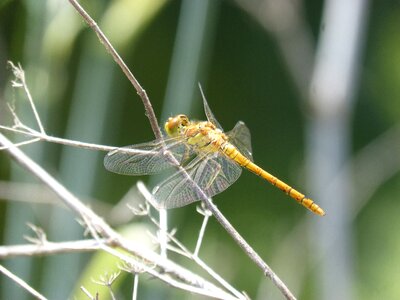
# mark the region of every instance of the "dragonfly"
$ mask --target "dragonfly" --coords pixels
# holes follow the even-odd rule
[[[182,168],[178,168],[168,177],[153,189],[153,196],[160,208],[169,209],[184,206],[196,201],[200,201],[201,197],[193,186],[193,182],[210,198],[224,191],[236,181],[244,168],[263,178],[281,190],[312,212],[321,216],[325,215],[325,211],[312,200],[254,163],[252,153],[250,131],[243,122],[239,121],[231,131],[225,133],[213,114],[201,90],[207,121],[192,121],[186,115],[180,114],[169,118],[165,123],[164,128],[167,136],[150,142],[127,146],[110,151],[104,158],[104,165],[106,169],[112,172],[124,175],[150,175],[159,173],[168,169],[174,168],[174,164],[166,153],[171,153]]]

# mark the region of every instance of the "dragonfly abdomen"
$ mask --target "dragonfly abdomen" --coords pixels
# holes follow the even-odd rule
[[[319,207],[315,202],[287,184],[282,181],[264,170],[253,163],[247,167],[251,172],[253,168],[255,173],[275,186],[284,192],[300,204],[308,209],[313,212],[321,216],[326,215],[322,208]]]
[[[240,152],[235,146],[228,142],[224,142],[220,147],[223,153],[240,165],[240,166],[245,167],[251,161],[242,154]]]
[[[221,148],[224,153],[233,160],[243,167],[254,173],[262,178],[266,180],[287,194],[292,198],[305,207],[311,211],[322,216],[326,214],[315,202],[287,184],[277,178],[264,170],[260,167],[255,164],[249,159],[239,152],[236,147],[229,143],[225,143]]]

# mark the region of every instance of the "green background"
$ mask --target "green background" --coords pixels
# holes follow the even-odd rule
[[[306,122],[311,113],[295,85],[273,34],[265,29],[249,14],[231,1],[216,1],[209,5],[204,36],[194,29],[183,42],[184,51],[178,55],[177,68],[171,69],[172,58],[176,49],[178,24],[183,12],[183,3],[178,1],[81,1],[83,5],[104,31],[148,94],[161,126],[169,115],[188,113],[194,119],[204,119],[200,94],[196,82],[202,83],[210,108],[225,130],[230,130],[238,120],[244,121],[251,131],[253,154],[256,163],[306,194],[313,183],[306,180],[305,150]],[[10,1],[0,3],[0,124],[12,124],[5,103],[14,103],[22,119],[34,127],[33,120],[22,92],[10,89],[11,72],[5,61],[10,60],[23,66],[30,89],[46,129],[50,135],[101,144],[120,146],[150,141],[154,138],[142,104],[134,89],[90,30],[66,1]],[[314,255],[313,248],[320,241],[310,228],[309,220],[316,218],[279,191],[246,170],[239,180],[226,191],[214,197],[214,202],[235,227],[293,291],[299,299],[322,299],[318,272],[324,258]],[[400,6],[398,1],[375,1],[370,4],[365,32],[365,40],[361,47],[356,92],[350,119],[350,153],[348,163],[387,131],[396,127],[400,118]],[[385,172],[378,188],[351,211],[349,227],[351,231],[351,286],[354,299],[398,299],[400,295],[400,234],[399,204],[400,180],[397,167],[393,165],[393,170]],[[102,161],[104,154],[52,144],[41,143],[22,148],[75,194],[84,199],[97,199],[90,205],[112,223],[109,211],[137,180],[152,181],[147,176],[139,178],[114,174],[104,170]],[[281,295],[233,241],[215,220],[210,219],[200,255],[210,266],[240,290],[244,290],[254,299],[280,299]],[[71,213],[53,209],[53,205],[8,201],[4,198],[0,202],[0,238],[3,245],[24,243],[22,234],[30,234],[24,223],[29,222],[45,229],[51,242],[82,238],[82,232]],[[70,254],[48,258],[12,259],[1,262],[51,299],[66,299],[79,283],[79,275],[86,274],[93,256]],[[169,212],[169,225],[178,229],[176,236],[190,249],[194,249],[202,219],[193,205]],[[140,275],[139,299],[156,299],[197,298]],[[0,153],[0,178],[2,182],[37,183],[35,179],[9,160],[7,155]],[[323,4],[319,1],[303,1],[303,16],[315,44],[318,40]],[[25,293],[3,276],[0,285],[1,299],[28,299]],[[199,39],[201,44],[198,64],[191,74],[183,74],[178,65],[191,56]],[[123,278],[115,289],[120,299],[130,299],[132,278]],[[171,91],[172,102],[165,106],[167,85],[174,76],[178,83]],[[87,276],[97,278],[115,266],[102,260],[104,267]],[[143,223],[154,229],[145,217],[128,221],[135,229]],[[178,262],[194,270],[199,269],[186,259],[172,255]],[[385,156],[397,158],[400,148],[395,151],[390,150]],[[396,149],[400,139],[392,139],[391,149]],[[362,178],[353,178],[351,184],[360,189],[355,183]],[[115,218],[113,224],[117,227],[121,225]],[[21,137],[7,135],[17,141]],[[85,299],[79,292],[74,296]],[[101,299],[109,297],[105,291]]]

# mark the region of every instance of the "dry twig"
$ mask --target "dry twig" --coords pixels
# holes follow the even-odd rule
[[[0,272],[4,274],[4,275],[8,277],[15,282],[20,286],[30,293],[31,295],[38,299],[42,300],[46,300],[47,298],[42,295],[34,289],[28,284],[23,280],[5,268],[1,265],[0,266]]]
[[[101,249],[130,263],[145,268],[147,272],[173,286],[179,287],[192,292],[210,296],[217,295],[222,298],[227,299],[235,298],[209,282],[167,259],[161,257],[155,253],[130,240],[125,239],[114,230],[89,208],[88,208],[43,169],[28,157],[19,149],[12,145],[13,144],[0,133],[0,145],[7,147],[7,153],[17,162],[51,188],[68,207],[85,220],[86,224],[90,224],[90,226],[96,234],[102,237],[105,241],[97,239],[98,244]],[[137,262],[133,257],[122,254],[110,247],[119,247],[136,256],[141,257],[159,268],[164,272],[168,272],[169,276],[157,272]],[[173,276],[187,283],[185,283],[175,280],[170,276]]]
[[[47,184],[60,196],[68,207],[69,207],[85,221],[93,236],[97,239],[103,237],[108,240],[107,244],[114,246],[117,245],[142,257],[146,257],[146,253],[143,253],[143,249],[138,249],[137,245],[133,246],[130,242],[125,240],[115,232],[100,218],[71,194],[66,189],[26,156],[2,135],[0,135],[0,146],[7,150],[10,155],[20,164],[30,171]],[[251,259],[276,286],[287,299],[296,299],[283,282],[243,238],[205,194],[203,190],[194,182],[172,154],[166,151],[165,155],[184,175],[204,204],[207,210],[211,212],[217,220],[243,250]],[[145,91],[138,82],[95,22],[75,0],[69,0],[85,21],[95,32],[102,43],[125,74],[135,88],[143,103],[152,128],[157,139],[162,137],[160,129],[149,99]],[[116,149],[116,147],[112,147],[67,140],[48,136],[44,130],[30,96],[29,90],[25,89],[35,115],[40,131],[36,131],[23,125],[18,119],[15,114],[14,120],[15,124],[13,128],[0,125],[0,129],[21,133],[29,136],[33,139],[23,143],[25,144],[40,140],[74,146],[94,150],[111,151]],[[161,260],[160,257],[155,258],[152,254],[150,261],[158,261],[155,263],[169,271],[172,270],[164,265],[169,264],[169,260]],[[114,251],[107,246],[103,245],[103,250],[107,249],[108,253]],[[26,87],[25,80],[22,80],[17,84]],[[124,149],[123,151],[130,152],[136,152],[137,150]],[[181,270],[179,266],[174,265],[173,267],[177,268],[179,275]],[[21,69],[13,65],[13,69]],[[22,76],[17,74],[20,78],[24,78],[22,72]],[[163,275],[157,277],[165,279]],[[200,280],[206,285],[205,280]],[[174,286],[180,286],[179,283]]]
[[[263,260],[259,255],[245,240],[236,230],[206,195],[202,189],[193,181],[189,175],[179,163],[173,155],[166,151],[166,155],[185,177],[192,186],[198,196],[205,204],[208,210],[211,211],[214,216],[217,220],[234,240],[257,266],[263,271],[264,275],[270,278],[274,284],[282,293],[287,299],[295,299],[294,296],[284,283]],[[114,59],[134,86],[138,94],[141,98],[154,133],[157,139],[158,138],[162,137],[151,103],[145,91],[141,86],[112,46],[104,34],[93,19],[89,15],[79,4],[76,0],[69,0],[88,25],[95,31],[100,41],[110,53]]]

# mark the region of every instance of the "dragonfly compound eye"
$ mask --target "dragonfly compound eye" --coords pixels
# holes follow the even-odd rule
[[[178,115],[177,117],[180,121],[180,125],[183,126],[188,126],[189,124],[189,120],[187,116],[185,115]]]
[[[184,115],[177,115],[177,116],[170,118],[166,122],[164,127],[166,132],[169,136],[174,137],[179,135],[182,128],[188,126],[190,122],[189,121],[188,117]]]

